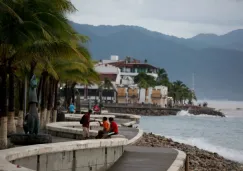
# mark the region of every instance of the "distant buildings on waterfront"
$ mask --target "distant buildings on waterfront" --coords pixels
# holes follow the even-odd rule
[[[146,90],[144,89],[140,89],[134,82],[134,77],[138,75],[141,72],[143,72],[154,77],[156,80],[158,76],[157,72],[160,69],[150,64],[148,64],[146,60],[142,62],[131,57],[127,57],[120,61],[118,56],[111,56],[110,59],[101,60],[95,65],[95,69],[100,75],[101,80],[104,81],[106,77],[110,80],[113,86],[110,90],[104,90],[100,95],[99,85],[91,85],[87,86],[81,85],[77,85],[76,87],[79,91],[82,99],[99,100],[99,97],[102,96],[102,99],[108,103],[134,103],[155,104],[161,106],[167,105],[168,97],[168,88],[164,86],[151,87]]]

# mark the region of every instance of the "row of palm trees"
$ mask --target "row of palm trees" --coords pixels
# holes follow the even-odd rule
[[[139,85],[137,86],[141,89],[142,88],[146,90],[150,87],[154,87],[157,85],[163,85],[168,87],[168,96],[172,97],[173,99],[174,104],[178,105],[187,103],[192,104],[193,100],[197,100],[196,96],[194,91],[192,90],[181,81],[178,80],[173,82],[170,82],[168,75],[165,69],[163,68],[162,68],[157,71],[158,76],[156,80],[154,80],[154,77],[146,74],[147,73],[139,73],[136,77],[135,75],[134,82]]]
[[[57,111],[58,87],[59,83],[64,83],[68,86],[78,83],[87,84],[99,82],[99,75],[94,71],[93,64],[90,54],[84,45],[88,40],[88,38],[75,32],[70,26],[66,16],[69,13],[76,12],[75,8],[69,0],[53,0],[49,1],[39,0],[0,0],[0,149],[7,148],[7,135],[16,132],[15,120],[14,119],[16,110],[19,114],[18,119],[18,125],[22,126],[23,119],[24,99],[26,87],[31,77],[35,74],[38,79],[38,84],[37,93],[39,104],[38,108],[40,113],[40,121],[42,129],[49,122],[51,117],[55,121]]]

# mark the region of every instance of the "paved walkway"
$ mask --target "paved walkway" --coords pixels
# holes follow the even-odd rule
[[[172,164],[176,158],[178,154],[179,153],[175,150],[170,148],[161,148],[149,147],[131,146],[127,146],[126,148],[125,146],[125,151],[121,158],[107,171],[161,171],[167,171],[168,169]],[[124,135],[127,139],[131,139],[138,134],[138,129],[134,128],[120,127],[119,130],[120,134]]]
[[[176,150],[168,148],[164,148],[146,147],[133,146],[129,146],[125,148],[125,151],[121,158],[112,166],[111,167],[108,171],[167,171],[175,159],[178,153]]]
[[[125,127],[119,127],[119,134],[123,135],[128,139],[130,140],[131,139],[137,135],[138,131],[139,130],[135,128]]]
[[[161,148],[147,147],[131,146],[127,146],[126,145],[124,154],[122,156],[108,171],[167,171],[168,169],[174,161],[176,157],[178,152],[176,150],[168,148]],[[124,135],[127,139],[131,139],[137,135],[139,129],[127,127],[119,127],[119,134]],[[53,139],[53,143],[59,142],[74,141],[78,141],[75,139],[65,138],[53,136],[52,141]],[[125,122],[122,120],[117,121],[121,123]]]

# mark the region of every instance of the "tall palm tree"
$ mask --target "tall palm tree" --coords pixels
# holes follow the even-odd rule
[[[6,86],[7,74],[13,75],[13,66],[17,64],[15,62],[25,61],[28,64],[31,60],[30,77],[34,72],[37,62],[44,57],[50,55],[45,55],[50,50],[53,52],[57,52],[61,51],[61,53],[70,52],[67,48],[60,48],[61,44],[63,47],[72,45],[70,40],[79,39],[79,38],[71,28],[65,16],[66,12],[73,12],[75,9],[69,0],[54,0],[50,1],[36,0],[29,1],[21,0],[16,1],[14,0],[2,0],[0,3],[0,67],[1,72],[0,75],[1,79],[0,88],[1,95],[0,100],[0,125],[4,128],[0,130],[0,148],[6,147],[7,142],[5,125],[7,120],[7,90]],[[10,98],[11,105],[9,108],[11,112],[14,109],[12,101],[14,94],[10,93]],[[9,123],[13,121],[13,117],[11,115]],[[69,48],[75,51],[75,47]],[[11,82],[13,82],[13,77],[11,77]],[[13,111],[8,114],[13,115]],[[57,49],[57,45],[59,45]],[[42,53],[45,52],[44,55]]]
[[[178,103],[182,104],[185,103],[186,100],[188,100],[188,102],[192,102],[192,100],[196,100],[197,99],[195,93],[191,90],[181,81],[178,80],[170,84],[169,89],[169,96],[173,97],[174,104],[180,104]]]
[[[106,78],[104,78],[104,82],[102,83],[100,88],[102,91],[101,95],[104,91],[105,92],[107,93],[111,91],[114,92],[114,87],[110,79]],[[108,95],[106,93],[106,102],[107,100]]]
[[[147,94],[148,94],[148,88],[151,87],[155,87],[156,83],[156,82],[153,76],[147,75],[148,74],[141,72],[143,73],[139,73],[136,77],[135,75],[134,81],[137,85],[138,83],[139,90],[140,88],[139,93],[139,97],[140,99],[141,89],[144,88],[146,92],[144,93]],[[145,98],[146,102],[148,100],[145,94]]]
[[[156,78],[157,85],[160,85],[169,86],[169,80],[168,75],[165,69],[164,68],[160,68],[157,73],[158,75],[157,80]]]

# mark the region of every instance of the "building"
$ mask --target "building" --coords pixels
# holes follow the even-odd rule
[[[113,85],[113,91],[103,91],[103,95],[99,94],[99,86],[97,85],[86,86],[80,85],[76,86],[80,91],[85,92],[81,94],[81,99],[99,100],[99,97],[102,96],[102,99],[112,103],[116,102],[121,103],[130,103],[134,104],[139,103],[156,104],[162,106],[167,105],[167,100],[168,88],[164,86],[157,86],[153,88],[151,87],[146,90],[144,89],[140,89],[134,82],[134,77],[138,75],[141,72],[143,72],[154,77],[156,80],[158,76],[157,72],[158,68],[154,66],[147,63],[146,61],[142,63],[138,60],[134,59],[130,57],[127,57],[123,60],[119,60],[119,56],[111,56],[110,60],[102,60],[97,64],[95,65],[95,69],[100,75],[101,80],[104,81],[105,77],[109,79]]]
[[[158,70],[158,68],[154,66],[147,63],[146,61],[142,63],[141,61],[130,57],[126,57],[124,60],[119,60],[119,57],[117,56],[111,56],[111,59],[109,60],[103,60],[99,62],[103,64],[108,64],[116,67],[120,69],[120,77],[121,79],[120,84],[129,85],[134,84],[133,80],[135,76],[136,76],[141,72],[143,72],[154,77],[156,80],[158,76],[157,72]]]
[[[109,101],[107,102],[112,103],[116,102],[116,85],[120,84],[121,77],[120,76],[120,72],[119,68],[116,67],[107,63],[99,63],[95,65],[95,69],[100,75],[101,82],[102,81],[104,81],[106,77],[107,78],[110,80],[113,85],[113,86],[110,90],[106,90],[102,91],[102,94],[100,94],[99,85],[78,85],[75,87],[79,90],[80,94],[82,100],[88,99],[95,100],[99,101],[101,95],[104,101]]]

